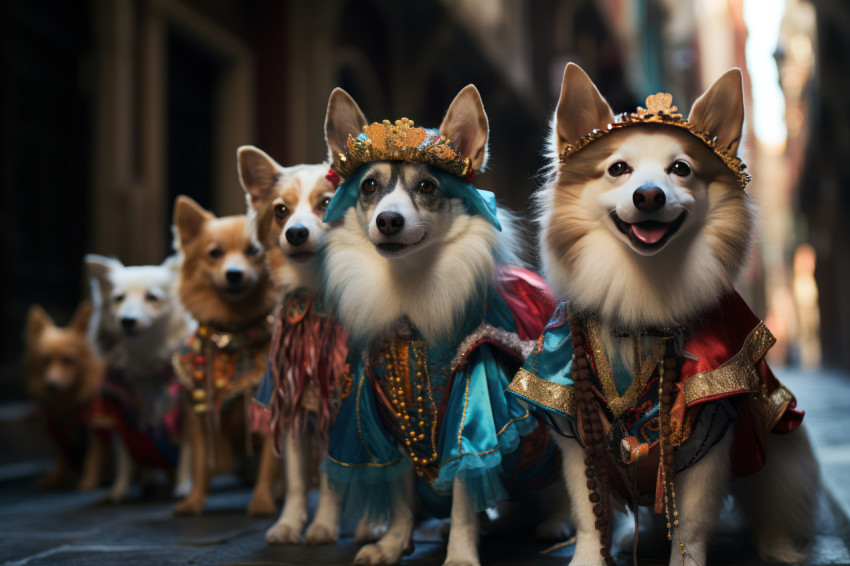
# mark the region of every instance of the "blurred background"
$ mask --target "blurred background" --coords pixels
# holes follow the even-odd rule
[[[39,302],[63,325],[86,290],[81,261],[86,251],[114,255],[128,265],[161,262],[171,249],[170,221],[174,196],[186,193],[219,215],[245,212],[236,172],[235,151],[240,144],[257,144],[284,165],[324,160],[323,120],[328,96],[335,85],[350,91],[370,119],[409,117],[421,125],[437,126],[455,93],[470,82],[480,89],[491,124],[491,168],[478,181],[514,209],[526,211],[566,62],[575,61],[587,71],[617,112],[632,110],[649,94],[668,90],[685,113],[697,95],[732,65],[744,69],[749,119],[744,152],[754,179],[750,190],[761,211],[758,241],[739,289],[780,340],[771,353],[773,363],[850,370],[850,226],[843,215],[850,212],[850,7],[845,0],[426,0],[403,2],[392,0],[30,0],[3,2],[3,140],[0,230],[2,237],[0,396],[7,401],[25,398],[20,362],[24,318],[29,304]]]

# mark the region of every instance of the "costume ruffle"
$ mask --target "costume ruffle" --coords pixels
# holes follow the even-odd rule
[[[491,287],[485,297],[487,309],[469,308],[470,313],[486,312],[484,319],[468,319],[457,337],[438,344],[426,344],[416,332],[408,338],[396,337],[394,342],[373,345],[358,358],[348,358],[354,380],[348,395],[343,398],[336,425],[332,429],[326,470],[332,487],[344,494],[346,508],[363,509],[353,501],[368,501],[372,516],[389,515],[392,490],[399,489],[402,475],[412,462],[418,477],[416,488],[427,511],[434,516],[447,516],[454,478],[464,479],[475,509],[480,511],[528,488],[536,488],[557,477],[557,460],[546,432],[520,401],[503,393],[524,355],[515,319],[502,294],[516,295],[508,285],[499,288]],[[538,333],[550,311],[541,306]],[[524,288],[535,297],[526,284],[517,283],[515,289]],[[526,318],[524,328],[534,328],[533,322]],[[536,438],[522,449],[527,436]]]

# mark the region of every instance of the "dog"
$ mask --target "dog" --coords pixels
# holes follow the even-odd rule
[[[81,490],[92,490],[99,486],[103,461],[103,443],[91,426],[92,407],[103,374],[104,362],[88,340],[89,324],[93,310],[92,302],[85,300],[80,303],[67,327],[58,327],[40,305],[30,306],[26,325],[24,362],[28,390],[46,421],[49,432],[56,446],[53,470],[37,479],[38,486],[49,488],[61,485],[69,469],[81,465],[81,473],[77,486]]]
[[[183,256],[178,292],[183,307],[198,323],[197,331],[189,335],[173,357],[174,370],[184,390],[184,435],[191,447],[193,470],[193,484],[190,493],[174,507],[177,515],[200,514],[204,507],[210,474],[233,472],[235,447],[252,453],[253,443],[249,420],[249,405],[264,372],[271,331],[270,313],[275,303],[275,290],[265,264],[265,253],[247,231],[245,215],[216,217],[187,196],[176,198],[174,215],[175,245]],[[263,436],[258,475],[247,513],[257,516],[274,514],[273,486],[280,469],[272,453],[271,435]]]
[[[478,512],[523,491],[531,484],[544,485],[558,476],[546,430],[518,403],[503,393],[551,310],[541,279],[520,268],[516,253],[520,245],[511,214],[496,207],[492,193],[477,190],[470,182],[473,172],[483,169],[487,156],[488,122],[478,90],[470,84],[453,100],[438,131],[417,127],[408,119],[369,124],[355,101],[342,89],[332,91],[326,117],[326,135],[334,170],[343,181],[328,206],[324,221],[343,223],[326,235],[321,261],[327,301],[350,334],[350,368],[341,385],[342,404],[331,433],[326,471],[333,488],[343,493],[349,505],[391,518],[385,536],[357,552],[355,564],[393,564],[411,549],[414,492],[427,513],[451,519],[446,564],[478,564]]]
[[[171,357],[185,335],[194,329],[194,323],[185,311],[177,296],[177,283],[180,267],[180,257],[170,256],[161,265],[125,266],[117,259],[89,253],[84,259],[90,279],[94,281],[91,298],[96,305],[97,341],[107,361],[107,373],[96,404],[95,421],[99,426],[117,431],[115,478],[108,495],[111,501],[122,501],[131,485],[134,464],[172,471],[180,454],[176,491],[187,491],[189,481],[189,450],[179,451],[177,433],[179,415],[178,390],[171,364]]]
[[[303,532],[306,544],[327,544],[337,541],[341,501],[339,495],[329,489],[326,474],[319,472],[320,494],[315,518],[306,533],[308,476],[311,445],[325,446],[339,397],[337,387],[344,369],[347,352],[346,334],[317,302],[319,295],[319,278],[316,254],[319,241],[332,226],[321,219],[336,189],[328,179],[329,163],[283,167],[261,150],[250,145],[238,148],[237,157],[240,180],[246,194],[251,222],[255,226],[256,234],[270,258],[283,256],[270,271],[282,297],[278,313],[268,372],[258,395],[267,417],[258,419],[274,434],[285,464],[287,482],[285,503],[280,518],[265,534],[269,543],[297,543]],[[374,540],[375,525],[363,520],[357,527],[355,538],[358,542]]]
[[[745,260],[753,234],[754,208],[744,188],[749,178],[738,155],[744,119],[742,76],[738,69],[728,71],[695,102],[687,120],[679,113],[668,93],[648,97],[646,107],[617,118],[587,75],[576,64],[567,65],[553,127],[551,177],[537,194],[542,261],[546,278],[557,295],[570,302],[560,305],[508,391],[533,407],[557,433],[578,538],[571,564],[612,564],[610,507],[618,503],[653,507],[655,526],[673,542],[670,564],[705,564],[707,544],[733,477],[762,470],[731,483],[754,534],[758,552],[765,561],[800,562],[811,539],[820,474],[792,394],[776,380],[762,358],[774,339],[734,290],[733,283]]]

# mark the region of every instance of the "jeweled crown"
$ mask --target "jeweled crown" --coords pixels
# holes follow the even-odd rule
[[[407,118],[402,118],[392,123],[388,120],[377,122],[364,126],[362,132],[355,138],[349,135],[346,145],[347,152],[335,155],[331,167],[344,179],[348,178],[363,164],[376,161],[401,161],[422,163],[434,166],[460,177],[468,177],[472,172],[469,158],[460,154],[448,138],[440,134],[439,130],[415,127],[413,121]]]
[[[630,113],[623,113],[617,116],[614,123],[608,125],[603,129],[595,129],[571,144],[567,144],[564,150],[559,157],[561,163],[591,143],[618,129],[644,124],[660,124],[677,127],[686,130],[701,141],[719,157],[730,171],[737,177],[740,188],[744,189],[752,178],[746,171],[746,164],[736,155],[727,148],[718,145],[716,136],[712,136],[708,133],[697,128],[680,114],[677,107],[672,105],[672,95],[668,93],[657,93],[646,98],[646,108],[638,107],[636,112]]]

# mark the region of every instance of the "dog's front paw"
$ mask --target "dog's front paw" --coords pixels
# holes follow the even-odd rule
[[[809,544],[804,544],[800,545],[796,544],[793,536],[786,533],[777,533],[767,534],[759,533],[756,540],[756,545],[758,556],[764,561],[769,562],[791,564],[803,563],[807,557],[808,549]]]
[[[301,534],[304,525],[293,525],[283,522],[278,522],[266,531],[266,539],[269,544],[295,544],[299,542]]]
[[[180,516],[199,515],[203,512],[204,504],[204,498],[195,497],[189,496],[176,504],[173,509],[174,515]]]
[[[309,545],[319,545],[335,543],[338,538],[338,526],[319,523],[313,523],[307,530],[305,534],[305,543]]]
[[[374,542],[380,539],[386,531],[387,527],[385,523],[372,521],[367,518],[369,517],[364,516],[357,525],[355,532],[355,541],[359,544],[365,544]]]
[[[379,543],[369,544],[361,548],[355,557],[353,563],[360,565],[390,565],[398,563],[403,555],[411,554],[413,550],[412,541],[408,541],[406,545],[383,544]]]
[[[247,508],[247,515],[254,517],[265,517],[277,515],[277,508],[270,496],[266,497],[255,496],[252,497]]]

